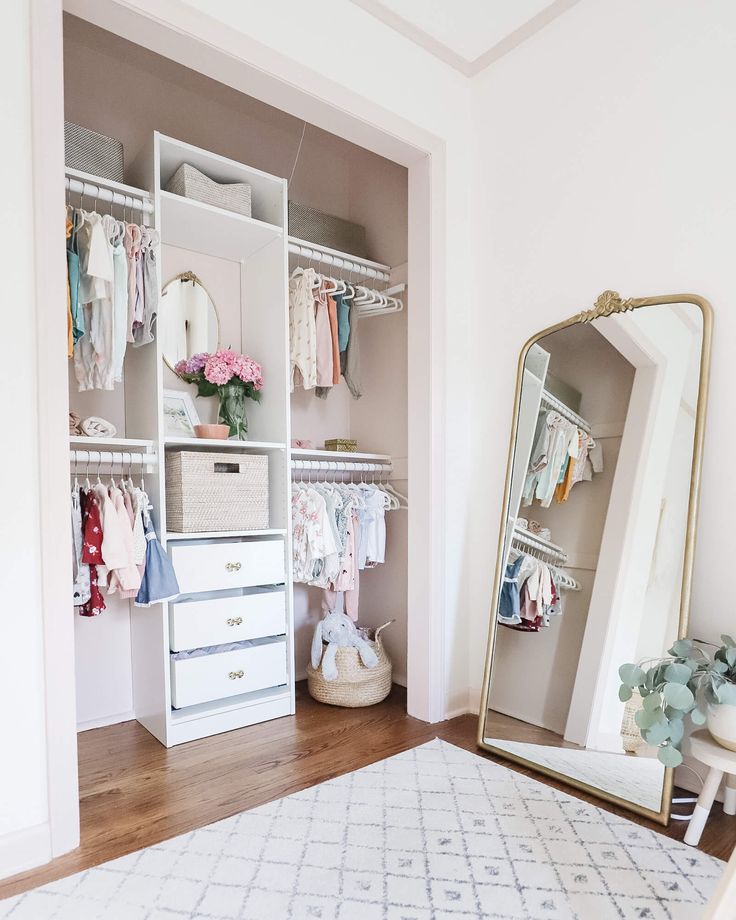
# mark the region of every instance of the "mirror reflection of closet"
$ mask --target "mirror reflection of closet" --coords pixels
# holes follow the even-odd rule
[[[524,351],[517,383],[516,417],[494,593],[479,742],[487,749],[664,823],[668,820],[673,778],[657,757],[657,746],[644,743],[634,719],[644,700],[637,695],[627,702],[619,697],[619,665],[662,657],[675,639],[686,633],[698,479],[711,323],[708,303],[692,295],[623,300],[614,292],[604,292],[592,309],[535,335]]]
[[[216,306],[206,287],[194,272],[186,271],[179,274],[164,285],[158,321],[159,334],[161,338],[164,360],[172,371],[178,361],[202,352],[213,352],[218,349],[220,338],[220,321]]]

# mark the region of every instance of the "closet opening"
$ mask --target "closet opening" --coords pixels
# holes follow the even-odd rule
[[[81,128],[97,132],[102,176],[84,161],[67,164],[67,201],[84,298],[92,281],[90,237],[100,223],[126,267],[125,282],[135,288],[136,228],[141,228],[138,286],[150,264],[162,293],[139,290],[153,334],[129,342],[116,372],[98,374],[106,343],[95,346],[93,370],[89,337],[75,327],[69,381],[75,497],[82,479],[115,487],[117,477],[136,496],[134,467],[141,466],[159,538],[179,579],[180,597],[143,609],[130,593],[101,590],[103,610],[78,602],[75,629],[78,728],[82,730],[136,718],[167,746],[294,712],[294,683],[305,678],[315,628],[327,607],[325,582],[299,563],[308,546],[297,508],[335,496],[356,501],[352,522],[364,528],[364,543],[377,539],[366,522],[380,515],[380,542],[355,565],[354,589],[328,600],[368,629],[393,621],[382,637],[393,664],[393,682],[407,684],[408,556],[408,404],[407,349],[408,173],[402,166],[70,14],[64,16],[66,158],[88,143]],[[191,406],[203,425],[218,423],[218,399],[202,397],[181,373],[196,354],[226,348],[251,357],[262,367],[261,401],[247,403],[247,440],[228,440],[224,430],[203,440],[191,438]],[[259,525],[239,528],[223,505],[221,516],[187,510],[186,488],[215,503],[215,483],[239,482],[240,467],[227,459],[261,461],[268,506]],[[309,369],[294,342],[296,296],[285,304],[286,278],[310,282],[309,311],[317,329]],[[182,163],[201,181],[246,182],[251,201],[245,218],[226,201],[219,208],[181,178]],[[339,357],[319,337],[331,334],[329,309],[344,308],[350,343]],[[211,571],[240,552],[247,577]],[[120,148],[124,166],[111,182],[104,158]],[[99,321],[97,301],[78,310],[88,327]],[[146,451],[150,463],[137,465],[137,451]],[[220,680],[213,672],[218,668],[235,680]],[[179,468],[196,461],[188,478]],[[325,359],[334,360],[325,379]]]

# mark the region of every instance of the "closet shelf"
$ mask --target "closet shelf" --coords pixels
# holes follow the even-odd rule
[[[192,250],[192,241],[197,240],[197,251],[218,258],[242,262],[271,242],[283,236],[283,228],[262,221],[161,190],[160,196],[162,224],[165,244]]]
[[[185,533],[175,532],[167,532],[166,537],[167,542],[188,540],[219,539],[230,537],[253,537],[276,536],[286,536],[286,529],[263,529],[261,530],[213,531],[201,532],[189,532]]]
[[[513,540],[533,547],[545,551],[551,555],[566,559],[567,555],[563,548],[524,529],[515,526],[513,532]]]
[[[291,459],[328,460],[343,461],[348,462],[355,461],[359,462],[361,461],[381,463],[390,463],[392,458],[388,455],[373,453],[366,453],[339,451],[313,450],[306,450],[291,448]]]
[[[288,237],[288,248],[290,254],[303,257],[311,261],[338,268],[360,277],[369,278],[384,282],[390,282],[391,266],[369,260],[291,236]]]
[[[148,191],[111,180],[78,170],[67,167],[65,171],[65,186],[68,191],[90,199],[108,202],[136,210],[142,210],[146,213],[152,213],[154,209],[152,197]]]
[[[541,401],[547,407],[556,411],[566,419],[589,434],[591,430],[591,424],[585,419],[571,409],[563,402],[546,389],[542,391]]]
[[[127,451],[137,448],[146,452],[152,452],[154,447],[154,441],[150,439],[120,438],[116,437],[110,438],[99,438],[83,436],[70,436],[69,441],[70,447],[75,449],[78,448],[93,452],[103,450],[110,451],[114,450]]]
[[[173,437],[165,439],[165,450],[184,448],[196,450],[212,449],[249,450],[286,450],[285,442],[244,441],[221,439],[178,438]]]

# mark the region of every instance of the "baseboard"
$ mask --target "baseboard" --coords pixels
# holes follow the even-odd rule
[[[0,838],[0,879],[9,877],[47,863],[52,859],[51,834],[49,823],[45,823],[8,834]]]
[[[133,711],[126,712],[80,723],[77,724],[77,732],[80,733],[89,730],[130,721],[135,719],[135,715]]]

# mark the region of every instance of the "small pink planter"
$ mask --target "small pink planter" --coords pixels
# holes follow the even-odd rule
[[[230,429],[228,425],[222,424],[200,424],[194,426],[194,428],[197,438],[204,439],[226,440],[229,436]]]

